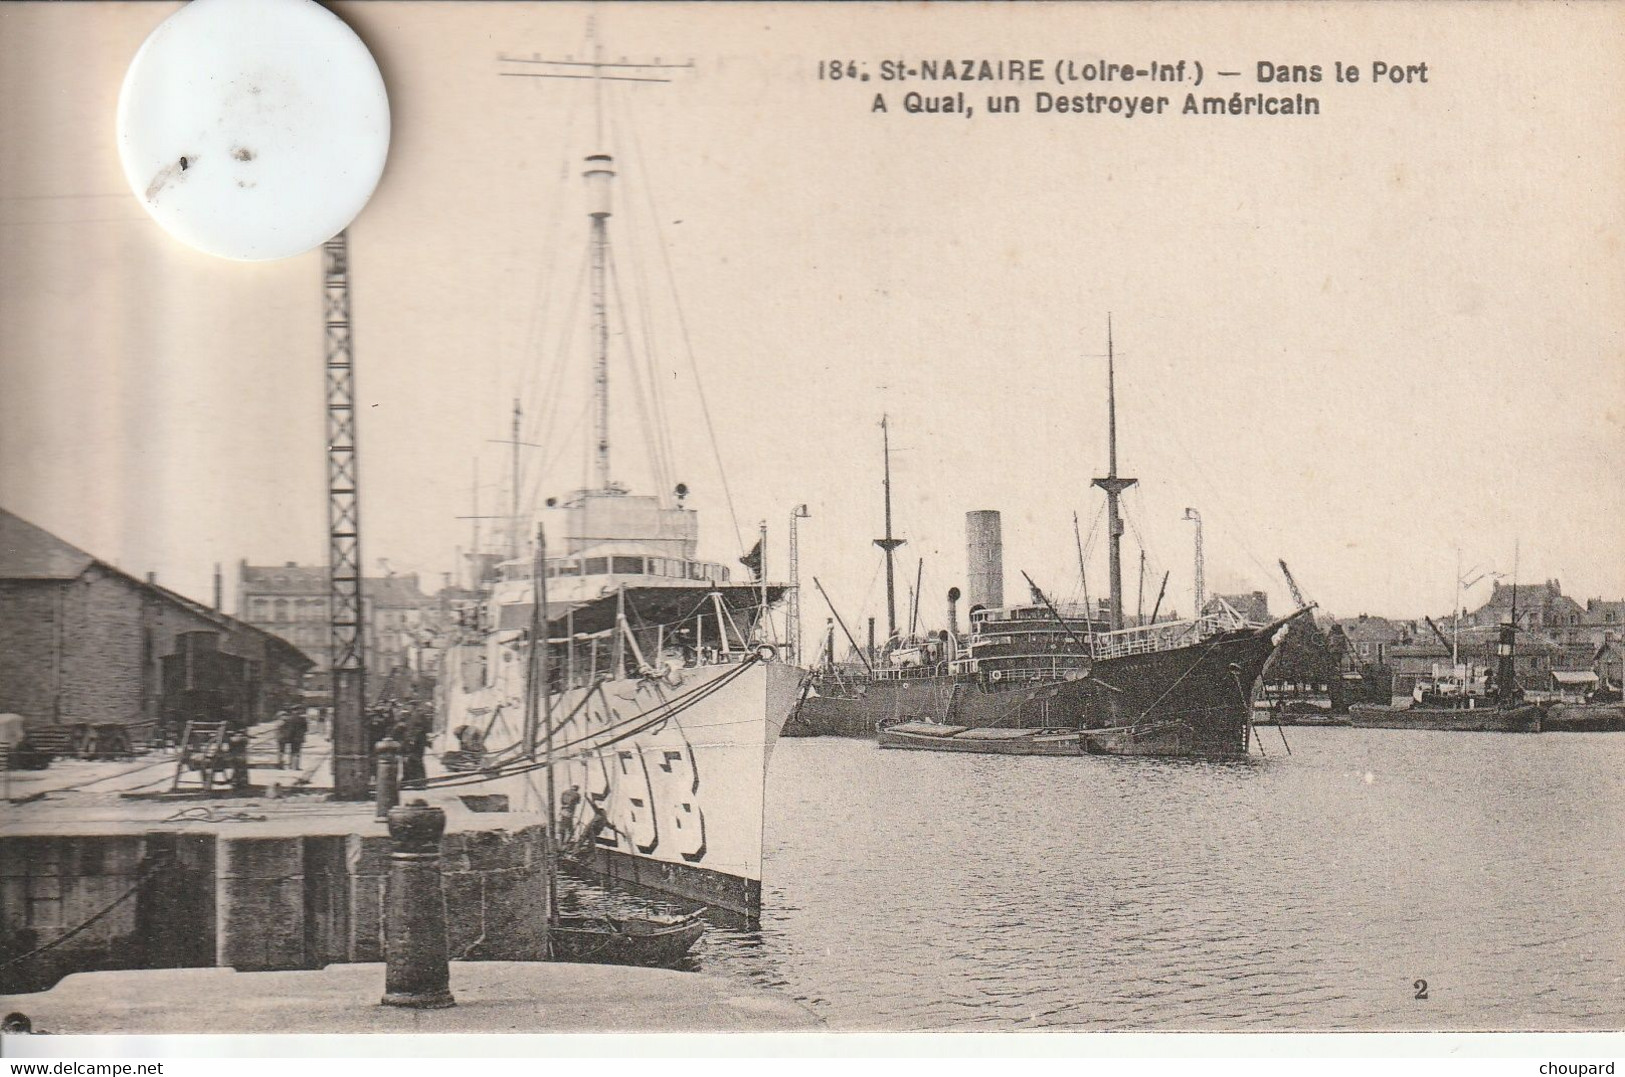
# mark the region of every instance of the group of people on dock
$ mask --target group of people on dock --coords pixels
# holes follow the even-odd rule
[[[404,700],[386,699],[369,706],[364,713],[369,755],[376,753],[378,744],[386,738],[396,742],[401,757],[403,783],[422,782],[426,777],[424,759],[432,734],[434,712],[432,703],[422,700]],[[277,766],[296,770],[301,768],[303,746],[312,726],[312,718],[305,707],[291,707],[279,713],[276,730]],[[318,731],[329,725],[326,708],[310,708],[314,713],[314,725]]]

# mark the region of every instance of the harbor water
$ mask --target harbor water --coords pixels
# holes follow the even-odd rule
[[[842,1030],[1350,1030],[1617,1029],[1625,1024],[1625,735],[1502,735],[1289,727],[1290,756],[1277,729],[1259,729],[1269,757],[1228,763],[1090,758],[1025,758],[879,750],[872,742],[834,739],[781,740],[771,763],[763,924],[758,931],[712,929],[696,951],[698,968],[790,993]]]

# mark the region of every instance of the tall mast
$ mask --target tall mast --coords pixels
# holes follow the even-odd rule
[[[533,619],[532,652],[535,657],[536,683],[531,694],[539,696],[543,712],[538,716],[535,712],[535,704],[531,703],[532,734],[527,746],[529,756],[534,757],[534,721],[539,717],[543,725],[545,746],[547,822],[546,833],[548,921],[553,928],[559,925],[558,888],[558,845],[557,822],[559,817],[554,766],[554,725],[552,703],[552,681],[546,582],[547,549],[544,529],[538,524],[533,593]]]
[[[1461,552],[1458,546],[1456,553],[1456,582],[1451,645],[1453,674],[1455,669],[1459,665],[1459,640],[1460,614],[1462,602],[1462,579]]]
[[[888,640],[896,639],[897,633],[894,568],[894,551],[905,542],[893,537],[892,526],[891,488],[889,458],[889,432],[888,417],[882,416],[884,476],[883,482],[885,537],[873,541],[885,552]]]
[[[1093,608],[1090,598],[1088,587],[1084,553],[1077,513],[1073,512],[1074,533],[1077,556],[1080,572],[1080,578],[1086,614],[1086,630],[1093,634],[1095,621],[1097,611]]]
[[[1514,569],[1509,623],[1502,628],[1497,645],[1498,662],[1497,675],[1497,690],[1500,700],[1516,699],[1517,681],[1515,659],[1517,629],[1518,546],[1515,542]]]
[[[793,661],[800,662],[802,641],[801,608],[799,589],[799,563],[798,520],[811,517],[807,504],[800,504],[790,512],[788,558],[790,582],[787,607],[787,638],[789,654]]]
[[[522,421],[521,401],[516,397],[513,402],[513,411],[511,423],[511,465],[510,488],[510,559],[517,559],[521,550],[519,515],[520,465],[519,460],[520,436]]]
[[[1121,559],[1121,545],[1124,528],[1120,510],[1120,499],[1122,491],[1136,484],[1138,479],[1117,475],[1117,440],[1116,429],[1114,352],[1110,316],[1108,316],[1108,401],[1109,423],[1109,474],[1102,478],[1095,478],[1092,484],[1105,490],[1108,501],[1108,521],[1110,592],[1110,616],[1112,631],[1124,628],[1123,617]]]
[[[1136,625],[1144,625],[1144,591],[1146,564],[1146,552],[1142,547],[1139,552],[1139,570]]]
[[[607,219],[610,215],[610,182],[615,175],[612,156],[600,153],[586,157],[586,177],[590,193],[591,252],[591,295],[595,352],[594,375],[594,426],[596,449],[595,476],[598,489],[612,489],[609,461],[607,266]],[[592,45],[592,60],[499,57],[502,63],[528,65],[525,69],[500,71],[502,76],[571,79],[587,77],[578,72],[582,66],[592,69],[595,138],[601,146],[605,140],[604,107],[604,82],[665,83],[672,80],[660,72],[670,69],[692,68],[692,62],[674,63],[627,61],[604,62],[595,16],[589,15],[588,32]],[[608,68],[618,73],[605,74]]]
[[[478,591],[482,580],[482,563],[480,559],[479,464],[477,455],[472,462],[472,510],[471,570],[470,591]]]
[[[599,490],[608,491],[611,486],[609,447],[608,325],[606,287],[607,245],[607,220],[610,215],[610,182],[614,175],[611,157],[605,153],[587,157],[586,177],[592,194],[589,212],[591,220],[591,296],[594,348],[594,400],[596,459],[596,483]]]

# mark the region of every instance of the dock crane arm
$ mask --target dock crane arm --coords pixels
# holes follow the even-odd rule
[[[1449,651],[1455,651],[1450,640],[1430,617],[1424,616],[1425,621],[1444,647]]]
[[[1278,563],[1282,571],[1296,606],[1300,609],[1306,608],[1309,604],[1304,597],[1284,559],[1278,559]]]

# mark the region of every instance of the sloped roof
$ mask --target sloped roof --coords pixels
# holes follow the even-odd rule
[[[1594,625],[1625,623],[1625,600],[1606,600],[1592,599],[1587,601],[1585,611],[1587,623]],[[1614,614],[1614,621],[1605,621],[1603,616],[1608,613]]]
[[[133,582],[159,595],[170,602],[187,610],[193,614],[227,629],[252,634],[262,639],[270,646],[282,652],[285,662],[308,670],[317,663],[293,643],[267,630],[219,611],[201,602],[157,584],[132,579]]]
[[[78,578],[95,560],[91,555],[0,507],[0,579],[15,580],[62,580]]]
[[[160,585],[136,578],[74,546],[0,507],[0,580],[73,580],[94,564],[143,590],[220,626],[258,635],[283,653],[284,660],[306,669],[315,663],[295,645],[257,627],[231,617],[204,604]]]

